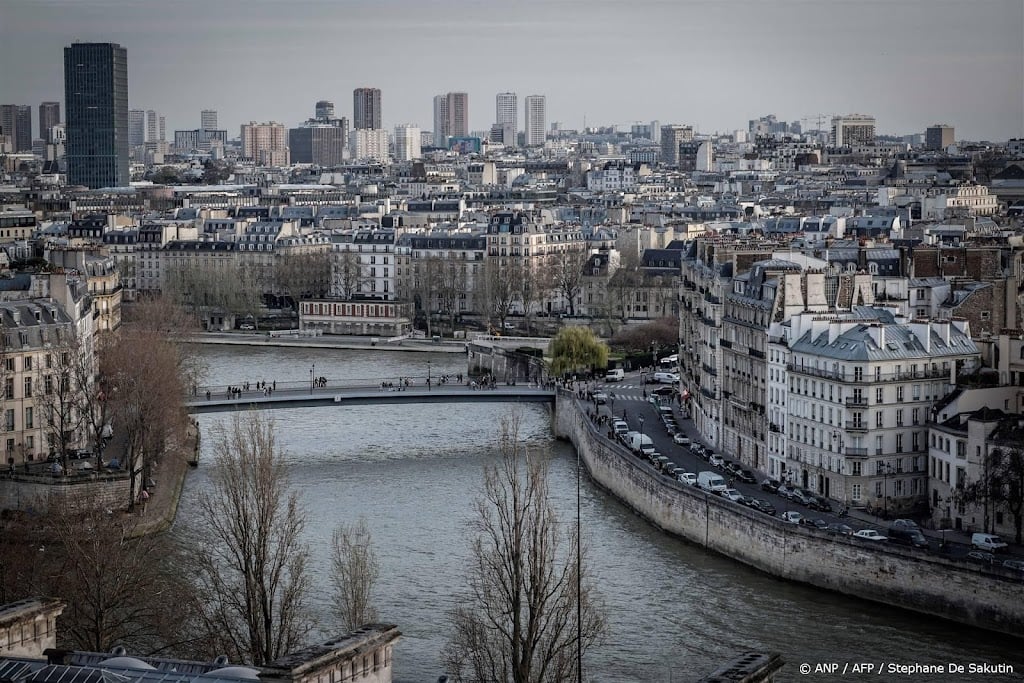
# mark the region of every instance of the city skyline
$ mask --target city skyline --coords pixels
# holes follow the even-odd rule
[[[998,0],[967,6],[944,1],[861,2],[855,11],[839,0],[756,3],[749,0],[668,3],[644,0],[624,6],[609,0],[547,2],[524,0],[522,18],[503,22],[472,0],[448,0],[429,7],[403,0],[382,3],[305,0],[296,3],[180,0],[164,3],[117,0],[7,0],[0,9],[0,63],[17,66],[0,71],[0,103],[36,106],[45,101],[59,101],[63,91],[61,50],[77,40],[121,43],[129,52],[130,108],[153,109],[167,116],[168,130],[194,128],[203,108],[217,109],[223,126],[233,137],[244,121],[273,119],[293,126],[307,118],[311,103],[321,99],[347,103],[355,87],[381,88],[385,130],[410,121],[426,131],[432,124],[432,100],[439,91],[470,93],[469,131],[488,130],[494,122],[494,96],[501,92],[547,94],[546,120],[571,128],[651,121],[691,125],[699,133],[745,129],[747,120],[771,113],[790,121],[826,115],[868,114],[876,118],[879,135],[919,133],[938,121],[953,125],[959,139],[1003,140],[1024,135],[1024,88],[1020,76],[1024,47],[1020,38],[1024,9],[1019,2]],[[503,59],[483,59],[510,31],[521,37],[519,52],[502,51]],[[388,51],[372,47],[382,30],[393,36],[400,49]],[[600,46],[614,46],[611,59],[592,60]],[[253,82],[275,88],[273,99]]]

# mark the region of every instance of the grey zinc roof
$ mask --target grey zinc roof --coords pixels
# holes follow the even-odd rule
[[[829,343],[827,330],[815,337],[808,330],[792,347],[792,351],[844,361],[861,361],[918,360],[939,357],[977,353],[977,347],[971,339],[953,326],[950,331],[950,343],[948,347],[937,333],[931,332],[931,349],[927,351],[906,325],[885,325],[884,345],[880,348],[871,336],[868,324],[858,324]]]

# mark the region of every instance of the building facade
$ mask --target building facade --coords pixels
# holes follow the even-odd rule
[[[448,101],[446,95],[436,95],[433,100],[433,143],[435,147],[447,147],[447,138],[449,134],[447,129],[448,123]]]
[[[340,165],[344,162],[348,144],[348,132],[344,127],[323,123],[308,122],[306,125],[289,130],[289,154],[291,163],[304,163],[328,167]]]
[[[955,143],[955,132],[953,127],[945,124],[936,124],[927,128],[925,134],[925,148],[936,151],[943,150]]]
[[[546,97],[542,95],[530,95],[525,98],[525,145],[530,146],[543,146],[546,138]]]
[[[128,70],[126,49],[114,43],[76,43],[64,49],[65,103],[67,110],[66,132],[67,136],[66,151],[69,184],[95,188],[128,186],[129,180]]]
[[[0,133],[10,136],[14,153],[32,152],[32,126],[31,107],[26,105],[0,105]]]
[[[420,130],[417,126],[410,124],[403,124],[395,127],[394,132],[394,157],[396,161],[410,161],[422,157],[420,142],[421,138],[420,134]]]
[[[832,147],[852,147],[860,145],[873,145],[875,141],[875,129],[876,123],[874,117],[861,114],[851,114],[844,116],[834,117],[832,121],[831,136],[830,142]]]
[[[289,164],[289,151],[287,145],[287,134],[284,125],[276,122],[262,123],[250,122],[241,126],[242,157],[250,159],[259,164],[274,166],[284,166]]]
[[[671,124],[661,126],[661,160],[663,164],[670,166],[678,166],[680,162],[680,144],[693,141],[693,127],[682,125]]]
[[[496,125],[503,128],[506,124],[510,124],[514,136],[518,131],[518,98],[516,93],[510,92],[496,94],[496,114],[495,121]],[[514,146],[516,142],[514,138],[510,140],[502,140],[506,146]]]
[[[381,107],[381,90],[377,88],[369,88],[364,87],[353,90],[353,126],[354,130],[371,129],[378,129],[382,128]]]
[[[56,143],[50,130],[61,124],[61,106],[59,102],[44,102],[39,105],[39,137],[48,143]]]
[[[447,102],[446,107],[446,116],[447,120],[446,131],[447,136],[452,137],[468,137],[469,133],[469,111],[468,94],[463,92],[451,92],[446,95]]]

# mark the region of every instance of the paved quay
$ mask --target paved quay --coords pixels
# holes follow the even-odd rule
[[[442,339],[436,342],[429,339],[404,339],[396,341],[389,341],[385,339],[359,336],[327,335],[276,334],[272,336],[266,332],[204,332],[194,335],[188,340],[190,343],[251,346],[343,349],[435,353],[465,353],[467,341],[461,340]]]

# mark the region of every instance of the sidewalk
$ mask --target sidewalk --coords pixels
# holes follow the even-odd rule
[[[280,336],[270,337],[264,332],[203,332],[189,338],[190,343],[205,344],[282,347],[343,349],[443,353],[465,353],[468,341],[445,339],[435,342],[430,339],[406,339],[395,342],[388,342],[383,339],[359,336],[328,335],[316,336]]]

